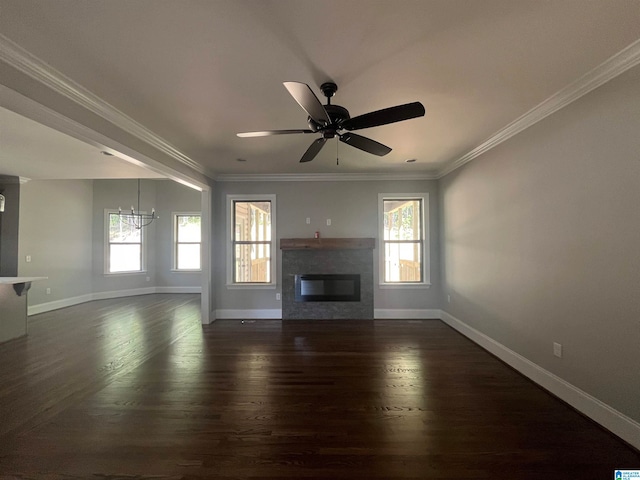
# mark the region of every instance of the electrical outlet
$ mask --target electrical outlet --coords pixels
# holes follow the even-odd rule
[[[331,226],[331,219],[327,219],[326,221],[326,225],[329,226]]]
[[[148,282],[150,282],[150,278],[148,275],[146,278],[147,283]]]
[[[281,300],[281,295],[280,293],[276,293],[276,300]]]
[[[31,263],[32,259],[31,255],[26,255],[25,259],[26,263]]]
[[[46,288],[46,295],[50,295],[51,293],[51,288]]]
[[[311,221],[310,217],[307,217],[306,220],[306,224],[310,224],[311,222]]]
[[[450,303],[451,301],[451,296],[449,295],[447,295],[447,302]]]
[[[562,358],[562,345],[558,343],[554,342],[553,345],[553,352],[556,357],[561,358]]]

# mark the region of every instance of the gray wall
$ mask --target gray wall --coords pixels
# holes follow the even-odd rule
[[[180,273],[171,271],[172,232],[171,211],[200,211],[201,203],[200,192],[168,180],[143,180],[141,187],[141,209],[150,209],[154,205],[161,218],[146,228],[148,244],[147,272],[138,274],[104,275],[104,208],[127,209],[137,204],[137,180],[56,180],[34,181],[21,185],[18,274],[24,276],[48,276],[49,280],[34,282],[28,296],[28,304],[32,306],[71,299],[95,293],[152,287],[201,287],[200,273]],[[25,263],[26,254],[31,256],[31,263]],[[46,294],[46,288],[51,288],[51,294]]]
[[[95,180],[93,194],[93,284],[94,292],[106,292],[151,287],[155,285],[156,267],[155,258],[157,225],[155,221],[144,229],[146,249],[146,271],[141,273],[105,274],[105,226],[104,213],[105,209],[117,209],[121,207],[123,211],[130,210],[133,205],[137,211],[137,180]],[[141,180],[141,187],[140,210],[150,212],[156,203],[156,181],[150,180]]]
[[[201,196],[200,192],[170,180],[141,180],[141,189],[140,210],[150,212],[153,206],[160,218],[144,229],[146,237],[146,272],[138,273],[110,275],[104,273],[105,250],[104,245],[104,208],[130,210],[132,204],[137,210],[137,180],[94,180],[93,250],[93,284],[95,292],[115,291],[156,286],[165,287],[201,287],[201,277],[199,273],[172,272],[172,213],[180,211],[201,212]]]
[[[460,320],[628,416],[640,422],[640,383],[638,349],[640,342],[640,156],[640,67],[636,67],[442,179],[440,184],[443,308]],[[562,360],[552,355],[552,341],[564,345]],[[450,293],[451,303],[445,301]]]
[[[33,180],[22,185],[19,234],[19,275],[24,276],[47,276],[48,280],[34,282],[28,294],[29,305],[33,305],[86,295],[92,293],[92,255],[91,251],[92,235],[93,194],[91,180],[73,180],[41,181]],[[31,255],[32,263],[26,263],[25,259],[27,255]],[[51,295],[46,295],[46,288],[51,288]]]
[[[5,211],[0,214],[0,276],[16,276],[18,269],[18,232],[20,209],[20,185],[18,176],[0,175],[0,192],[4,195],[6,200]]]
[[[214,269],[217,309],[281,309],[281,302],[275,300],[275,292],[281,292],[281,253],[279,246],[279,238],[312,237],[315,231],[319,231],[322,237],[378,237],[378,193],[414,193],[425,192],[430,194],[430,224],[431,288],[427,290],[421,289],[379,289],[378,284],[378,249],[374,250],[374,307],[378,309],[435,309],[440,307],[438,236],[437,232],[438,218],[438,187],[436,181],[380,181],[330,182],[326,181],[286,182],[218,182],[215,189],[214,206]],[[277,210],[277,270],[278,290],[226,289],[226,257],[227,253],[226,224],[226,198],[227,194],[276,194]],[[326,218],[332,219],[332,226],[326,226]],[[307,226],[305,219],[311,217],[311,224]]]
[[[162,287],[188,287],[201,285],[201,272],[179,272],[173,271],[173,214],[183,212],[201,212],[201,193],[172,181],[166,180],[157,182],[156,195],[156,209],[161,217],[157,220],[156,237],[156,285]]]

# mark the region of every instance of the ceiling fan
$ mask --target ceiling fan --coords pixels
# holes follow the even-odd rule
[[[272,130],[238,133],[238,137],[256,137],[287,134],[304,134],[319,133],[323,135],[314,141],[302,157],[300,162],[309,162],[318,154],[328,139],[336,137],[342,142],[369,153],[379,156],[383,156],[389,153],[392,149],[385,145],[366,137],[352,133],[351,131],[374,127],[424,116],[425,108],[420,102],[416,102],[395,106],[361,115],[351,118],[347,109],[341,106],[331,104],[331,99],[339,88],[332,82],[323,83],[320,88],[327,99],[327,104],[323,105],[307,84],[298,82],[284,82],[285,87],[296,101],[308,115],[308,121],[309,129]]]

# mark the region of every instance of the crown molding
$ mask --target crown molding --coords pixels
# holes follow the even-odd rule
[[[371,181],[394,180],[434,180],[438,178],[436,172],[424,172],[422,173],[388,173],[384,174],[380,173],[330,173],[324,174],[320,173],[298,174],[217,174],[214,181],[221,182],[277,182],[281,181],[288,182],[329,181]]]
[[[441,178],[473,160],[493,148],[542,120],[548,116],[570,104],[593,90],[632,68],[640,63],[640,40],[637,40],[564,88],[542,102],[494,134],[472,150],[456,160],[447,163],[437,174],[437,178]]]
[[[218,175],[196,162],[160,137],[145,127],[35,56],[5,36],[0,33],[0,60],[13,67],[54,91],[138,138],[171,158],[216,181],[232,182],[271,181],[364,181],[387,180],[428,180],[441,178],[573,102],[581,97],[640,63],[640,40],[636,41],[569,85],[536,106],[497,132],[473,149],[462,156],[446,164],[436,172],[419,174],[271,174],[264,175],[254,174],[224,174]]]
[[[157,135],[119,110],[51,66],[35,56],[5,36],[0,33],[0,60],[61,95],[136,137],[173,159],[208,177],[213,177],[213,173],[202,166]]]

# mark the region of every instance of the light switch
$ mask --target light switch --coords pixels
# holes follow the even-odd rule
[[[562,358],[562,345],[558,343],[554,342],[553,343],[553,352],[556,357]]]

